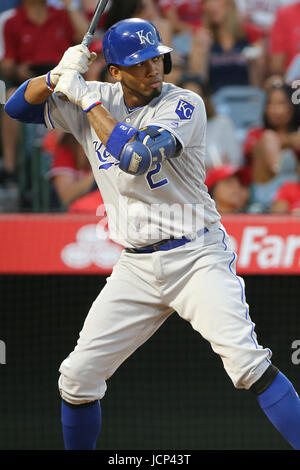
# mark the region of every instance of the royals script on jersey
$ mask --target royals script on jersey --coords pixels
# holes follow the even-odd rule
[[[167,83],[163,84],[162,92],[159,97],[153,99],[148,105],[129,110],[124,101],[123,92],[120,83],[113,84],[104,82],[89,82],[89,88],[99,91],[99,99],[115,119],[137,129],[152,125],[166,129],[175,136],[181,147],[178,157],[154,164],[147,174],[136,176],[128,174],[119,169],[119,161],[108,152],[90,124],[85,113],[77,106],[62,100],[54,94],[48,100],[45,107],[45,120],[48,128],[60,129],[73,134],[83,148],[88,158],[103,199],[108,220],[110,238],[125,247],[140,247],[165,239],[180,237],[184,235],[193,237],[201,229],[217,222],[220,217],[204,183],[205,179],[205,150],[206,116],[205,108],[202,98],[193,92]]]

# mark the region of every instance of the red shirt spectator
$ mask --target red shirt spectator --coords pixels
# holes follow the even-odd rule
[[[256,127],[258,128],[251,128],[248,132],[245,139],[243,149],[244,154],[248,161],[249,162],[251,162],[251,152],[264,133],[265,128]]]
[[[281,211],[285,213],[292,213],[296,211],[300,214],[300,182],[287,182],[281,186],[275,196],[274,201],[273,208],[272,212],[278,212],[275,209],[276,205],[278,208],[280,202]]]
[[[15,88],[21,85],[26,80],[45,74],[57,65],[67,48],[81,41],[88,27],[88,22],[81,11],[68,8],[69,4],[68,0],[60,0],[65,8],[60,10],[48,5],[46,0],[21,0],[21,6],[10,10],[4,17],[3,23],[0,24],[0,36],[1,75],[7,86],[6,99],[11,95]],[[10,118],[4,111],[1,116],[1,132],[3,164],[0,177],[4,186],[9,185],[15,181],[18,173],[17,160],[17,148],[19,132],[19,122]]]
[[[263,136],[266,129],[264,128],[253,128],[249,130],[249,131],[244,142],[243,148],[243,152],[246,160],[246,164],[244,168],[244,176],[247,180],[250,185],[253,181],[253,174],[254,170],[253,153],[252,153],[255,147],[259,142]],[[291,172],[291,166],[292,152],[283,152],[282,155],[281,169],[280,173]],[[296,156],[300,155],[299,151],[294,149],[295,155]]]
[[[51,64],[55,65],[58,63],[66,49],[73,43],[74,32],[68,15],[65,10],[48,7],[49,13],[45,21],[40,24],[32,23],[28,17],[24,7],[20,6],[15,11],[13,16],[9,18],[3,28],[4,44],[4,59],[10,59],[14,61],[18,64],[22,63],[26,63],[30,66],[39,66],[43,64]]]
[[[263,127],[259,128],[261,127],[257,128],[253,128],[249,130],[244,142],[243,148],[243,152],[246,158],[247,162],[247,168],[249,164],[249,176],[251,173],[252,156],[251,153],[255,146],[260,140],[265,132],[266,128]],[[295,154],[300,156],[300,151],[294,149],[295,153]]]
[[[236,4],[241,17],[246,22],[254,25],[267,35],[268,35],[270,30],[273,25],[276,13],[279,8],[295,2],[295,0],[236,0]]]
[[[270,66],[272,74],[284,74],[294,58],[300,51],[300,2],[278,9],[276,16],[275,21],[270,33],[270,44],[271,62]]]
[[[89,213],[93,215],[98,215],[103,218],[104,223],[104,227],[108,230],[108,226],[106,218],[107,218],[103,201],[100,193],[98,189],[97,189],[86,195],[79,198],[69,205],[68,212],[71,213]]]
[[[92,212],[96,215],[96,210],[99,205],[103,204],[103,200],[94,180],[89,162],[82,148],[72,135],[68,134],[63,134],[56,144],[54,135],[50,133],[44,143],[44,148],[49,150],[55,145],[53,153],[53,160],[51,169],[48,174],[52,181],[57,194],[63,206],[68,206],[69,210],[85,212]],[[95,192],[94,196],[88,196],[91,192]],[[80,202],[80,198],[87,197]]]
[[[250,44],[252,45],[261,40],[264,38],[264,32],[258,27],[254,24],[246,22],[244,22],[242,23],[246,34],[246,36]]]
[[[81,179],[84,175],[89,174],[91,171],[90,167],[86,167],[82,168],[78,167],[78,166],[74,157],[74,154],[70,147],[65,145],[58,145],[54,153],[54,157],[51,170],[50,169],[49,176],[52,178],[58,175],[65,174],[70,174],[73,178],[77,180]]]
[[[172,8],[176,12],[177,16],[182,22],[187,24],[191,26],[198,26],[201,24],[202,8],[202,0],[159,0],[158,4],[163,14],[167,14]]]
[[[235,167],[229,164],[227,164],[210,169],[207,174],[205,182],[209,192],[216,204],[217,209],[221,215],[227,213],[233,213],[246,212],[249,199],[249,187],[244,183],[243,176],[243,168]]]

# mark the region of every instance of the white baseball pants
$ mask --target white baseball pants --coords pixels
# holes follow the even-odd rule
[[[244,282],[242,278],[237,276],[235,271],[236,255],[231,249],[229,238],[223,226],[218,224],[210,228],[204,236],[175,249],[147,254],[123,252],[106,284],[92,305],[85,321],[75,348],[60,366],[59,390],[63,399],[70,403],[77,404],[100,399],[105,395],[108,380],[120,365],[128,357],[152,335],[173,312],[177,312],[180,317],[189,322],[196,331],[211,344],[212,350],[221,357],[225,369],[235,387],[249,389],[261,376],[270,365],[271,351],[259,345],[253,323],[250,318],[245,297]]]

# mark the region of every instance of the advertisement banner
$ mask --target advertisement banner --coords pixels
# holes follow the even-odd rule
[[[120,255],[123,248],[110,240],[104,224],[99,217],[87,215],[55,214],[1,214],[0,219],[0,244],[1,248],[0,265],[0,273],[5,274],[85,274],[109,274]],[[241,274],[300,274],[300,217],[261,215],[240,215],[222,217],[222,222],[231,239],[231,246],[238,255],[237,266],[237,272]]]

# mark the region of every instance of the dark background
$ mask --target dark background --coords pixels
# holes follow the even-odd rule
[[[97,449],[174,450],[286,450],[290,448],[264,415],[251,392],[235,389],[224,370],[220,359],[212,351],[210,345],[183,320],[174,313],[154,336],[128,359],[108,382],[107,394],[102,401],[103,423]],[[0,339],[6,343],[6,364],[0,366],[0,450],[63,450],[63,444],[60,421],[60,399],[57,388],[58,368],[62,360],[73,348],[85,317],[93,300],[105,283],[105,277],[84,275],[50,276],[0,276],[1,302]],[[300,338],[299,306],[300,302],[299,276],[245,276],[246,293],[252,319],[256,325],[259,343],[273,351],[273,363],[283,371],[300,391],[300,365],[292,364],[292,342]]]

